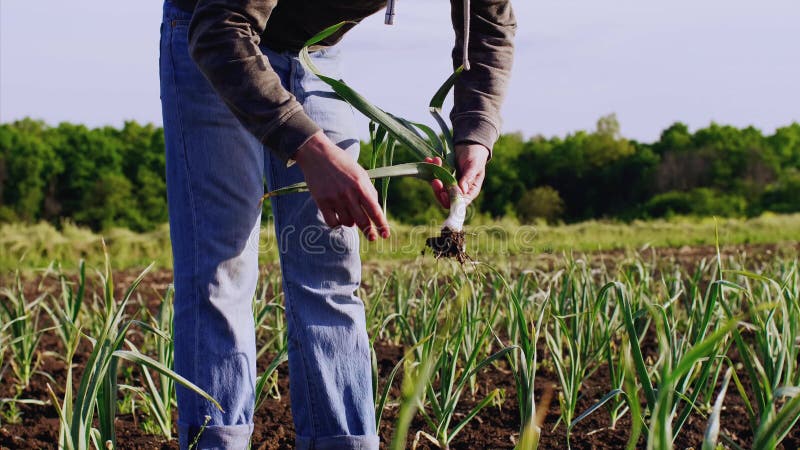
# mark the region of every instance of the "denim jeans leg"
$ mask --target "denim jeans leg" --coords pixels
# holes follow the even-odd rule
[[[175,370],[213,396],[222,406],[224,413],[201,397],[182,387],[177,387],[180,448],[186,449],[200,431],[195,449],[246,449],[252,432],[256,362],[254,322],[252,312],[252,302],[258,275],[257,264],[261,209],[258,201],[263,192],[263,145],[243,128],[214,91],[188,55],[187,29],[190,16],[166,1],[161,31],[160,64],[161,94],[165,135],[168,202],[174,269],[175,299],[174,330]]]
[[[356,295],[361,279],[358,231],[353,227],[328,228],[310,194],[304,193],[272,198],[283,276],[288,330],[291,407],[296,431],[297,449],[357,449],[372,450],[378,448],[372,387],[370,349],[366,330],[364,304]],[[284,73],[289,69],[288,85],[309,116],[322,128],[329,138],[352,157],[357,159],[359,148],[352,108],[333,93],[330,88],[315,76],[302,70],[296,54],[283,53],[279,54],[265,50],[274,68],[283,65]],[[298,165],[288,166],[268,151],[265,166],[270,190],[304,180]],[[331,49],[310,54],[316,65],[326,74],[338,76],[338,50]]]
[[[178,388],[180,448],[186,449],[201,429],[195,449],[245,449],[252,431],[255,369],[255,344],[251,302],[257,279],[257,242],[261,211],[256,200],[262,195],[265,169],[271,189],[303,179],[298,167],[288,167],[270,153],[236,121],[188,56],[187,27],[190,15],[166,2],[162,31],[160,69],[166,148],[169,211],[175,275],[175,369],[220,401],[225,413],[186,389]],[[328,229],[309,194],[299,194],[273,199],[283,272],[289,332],[291,401],[299,448],[377,449],[369,351],[363,304],[355,294],[361,279],[357,232],[352,228]],[[307,112],[341,148],[355,158],[359,154],[351,109],[314,76],[303,71],[295,55],[266,52],[285,87],[295,93]],[[335,75],[337,62],[335,50],[314,53],[315,62],[327,73]]]

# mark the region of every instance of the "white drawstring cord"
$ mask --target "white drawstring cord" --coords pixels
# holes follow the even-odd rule
[[[388,0],[387,2],[385,20],[385,24],[388,25],[393,25],[394,23],[395,11],[395,0]]]
[[[464,71],[470,71],[469,52],[470,26],[471,13],[470,8],[470,0],[463,0],[463,15],[464,13],[463,21],[464,29],[463,36],[462,63]]]

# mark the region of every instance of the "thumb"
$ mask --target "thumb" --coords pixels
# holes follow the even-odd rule
[[[474,166],[470,166],[463,172],[460,178],[459,182],[459,186],[463,194],[468,196],[469,192],[473,185],[478,171]]]

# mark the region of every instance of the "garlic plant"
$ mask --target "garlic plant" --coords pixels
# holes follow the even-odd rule
[[[462,194],[454,174],[455,170],[454,147],[451,130],[442,116],[441,111],[444,100],[452,88],[462,69],[458,68],[443,84],[434,95],[429,104],[429,111],[441,129],[441,136],[426,125],[409,121],[395,116],[373,105],[357,92],[342,81],[324,75],[314,64],[309,54],[309,48],[339,30],[346,23],[339,23],[324,30],[307,41],[300,53],[300,61],[304,68],[318,77],[332,88],[334,92],[371,120],[371,127],[373,142],[373,166],[367,172],[371,179],[411,176],[430,182],[438,178],[447,190],[450,200],[449,214],[442,226],[442,230],[447,230],[451,233],[462,233],[465,220],[468,201]],[[414,152],[421,160],[430,157],[438,157],[442,159],[442,166],[426,162],[420,162],[392,165],[394,142],[402,143]],[[450,234],[443,233],[442,239],[433,242],[442,248],[432,247],[436,256],[454,256],[463,261],[463,235],[456,239],[449,238]],[[304,183],[298,183],[267,193],[261,200],[283,194],[306,191],[308,186]],[[382,148],[384,152],[384,167],[373,167],[377,162],[377,154]],[[459,248],[453,249],[454,244]]]

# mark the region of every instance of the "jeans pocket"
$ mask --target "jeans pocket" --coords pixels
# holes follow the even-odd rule
[[[185,27],[190,23],[192,17],[192,13],[179,8],[171,0],[165,0],[163,11],[163,23],[169,23],[172,28]]]

